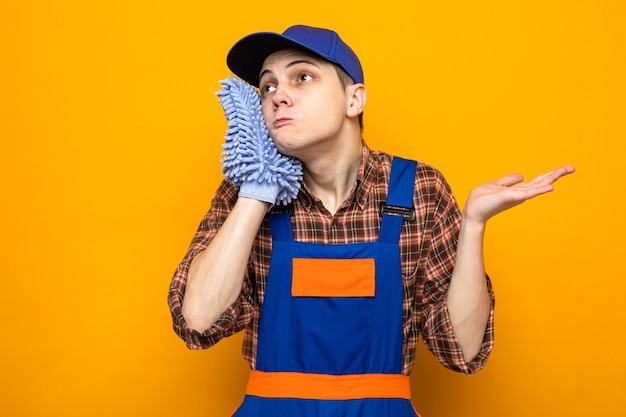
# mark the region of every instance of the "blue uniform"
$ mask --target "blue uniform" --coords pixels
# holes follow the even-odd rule
[[[272,239],[272,256],[259,326],[256,369],[252,370],[244,401],[233,415],[237,417],[335,416],[340,417],[413,417],[417,415],[410,401],[409,377],[402,374],[402,279],[399,241],[404,216],[398,214],[411,213],[417,162],[395,157],[393,161],[385,208],[382,212],[381,228],[376,242],[333,245],[314,244],[294,241],[289,213],[269,214]]]

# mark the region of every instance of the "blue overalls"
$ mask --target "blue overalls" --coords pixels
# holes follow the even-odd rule
[[[259,327],[256,370],[252,370],[243,403],[234,413],[234,417],[413,417],[417,416],[410,401],[409,377],[402,374],[402,308],[403,290],[399,241],[403,219],[398,213],[412,210],[416,162],[397,158],[393,158],[386,208],[383,212],[378,242],[331,245],[305,243],[294,241],[289,213],[269,214],[272,243],[272,257]]]

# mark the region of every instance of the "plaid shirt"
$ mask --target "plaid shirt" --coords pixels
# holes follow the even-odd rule
[[[493,346],[493,291],[487,276],[491,302],[491,311],[481,351],[470,363],[465,363],[460,346],[454,334],[446,306],[446,295],[454,264],[460,221],[460,212],[449,187],[442,175],[435,168],[423,163],[418,163],[413,204],[417,213],[413,222],[404,222],[400,242],[403,277],[403,374],[409,375],[412,371],[419,334],[441,364],[455,371],[471,374],[483,367]],[[267,218],[263,222],[253,246],[244,283],[238,299],[226,310],[212,327],[201,333],[187,327],[181,309],[189,267],[195,256],[206,248],[231,211],[237,199],[237,190],[229,183],[223,181],[216,193],[211,208],[202,221],[183,260],[178,267],[171,283],[169,294],[169,303],[175,331],[191,349],[206,349],[223,338],[246,329],[242,350],[243,356],[255,370],[260,308],[263,302],[271,255],[271,238]],[[371,151],[365,146],[355,188],[334,216],[303,186],[293,205],[292,223],[295,240],[313,243],[338,244],[376,241],[380,225],[379,204],[385,202],[392,157],[384,153]]]

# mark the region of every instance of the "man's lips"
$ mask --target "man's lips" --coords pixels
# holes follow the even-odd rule
[[[278,128],[283,126],[287,124],[291,121],[291,119],[286,117],[280,117],[276,119],[275,119],[272,125],[274,128]]]

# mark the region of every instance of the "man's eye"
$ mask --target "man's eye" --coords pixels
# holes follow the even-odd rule
[[[275,91],[276,87],[272,85],[265,85],[260,89],[261,95],[265,95],[274,91]]]
[[[309,74],[305,74],[307,73],[300,75],[299,80],[299,81],[303,82],[304,81],[309,81],[313,79],[313,77]]]

